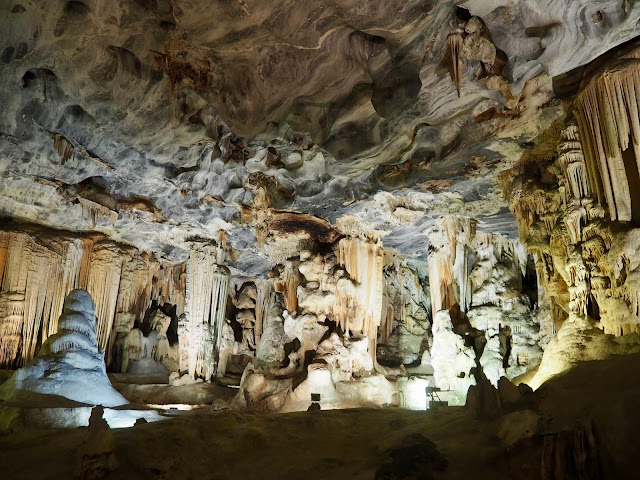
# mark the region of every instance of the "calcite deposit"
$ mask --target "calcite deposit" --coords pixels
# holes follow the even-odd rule
[[[631,1],[551,0],[310,0],[303,2],[239,0],[125,0],[118,2],[9,0],[0,6],[0,434],[0,470],[10,478],[329,478],[634,478],[637,391],[634,381],[640,347],[640,3]],[[88,425],[88,431],[55,429]]]
[[[636,38],[640,8],[635,2],[446,0],[302,2],[203,1],[41,2],[15,0],[0,8],[0,368],[23,368],[1,388],[7,389],[45,358],[91,353],[91,366],[67,362],[71,370],[108,372],[130,386],[159,381],[171,391],[234,386],[233,408],[259,412],[375,406],[419,407],[465,404],[469,391],[472,411],[483,412],[513,403],[518,382],[535,388],[581,362],[640,351],[640,47]],[[77,297],[80,288],[91,296],[96,308],[72,312],[64,299]],[[562,435],[548,441],[546,455],[573,448]],[[40,373],[28,388],[45,390],[49,378]],[[530,425],[533,416],[512,417],[513,425]],[[117,393],[108,404],[125,402]]]
[[[95,330],[96,326],[95,306],[90,295],[86,291],[77,289],[72,291],[66,298],[58,324],[58,331],[44,342],[38,356],[16,371],[12,377],[0,386],[0,399],[13,402],[28,401],[35,397],[58,396],[84,404],[112,407],[122,406],[128,403],[111,385],[106,373],[103,350],[99,349]]]

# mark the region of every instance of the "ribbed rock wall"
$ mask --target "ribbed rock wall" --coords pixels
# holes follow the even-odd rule
[[[565,120],[550,126],[539,142],[544,148],[523,157],[519,171],[515,170],[506,191],[510,194],[510,205],[519,225],[521,241],[534,256],[539,279],[551,303],[554,338],[533,383],[538,385],[551,375],[567,368],[581,360],[605,358],[611,354],[632,351],[637,347],[640,322],[637,255],[639,243],[640,175],[638,139],[640,134],[639,100],[640,78],[637,67],[638,48],[632,45],[608,59],[601,59],[585,69],[581,86]],[[585,344],[577,348],[576,342]]]
[[[42,232],[0,231],[0,277],[2,281],[0,292],[0,332],[1,363],[5,366],[21,364],[32,358],[41,344],[58,330],[57,320],[62,311],[62,304],[67,293],[76,288],[86,289],[95,299],[97,320],[96,332],[99,346],[109,357],[117,333],[123,331],[123,323],[131,329],[135,321],[141,321],[152,303],[173,305],[179,315],[185,309],[184,266],[169,264],[158,260],[154,255],[121,245],[95,235],[74,238],[70,233]]]

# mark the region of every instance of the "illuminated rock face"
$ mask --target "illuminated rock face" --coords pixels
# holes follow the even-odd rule
[[[401,403],[394,379],[414,369],[462,400],[473,368],[482,368],[489,383],[516,377],[539,365],[545,345],[557,353],[565,320],[578,320],[585,342],[593,328],[628,339],[640,324],[640,234],[640,166],[639,77],[636,50],[615,53],[617,62],[585,64],[637,35],[640,5],[632,2],[570,0],[563,2],[414,1],[324,2],[310,0],[293,8],[286,2],[226,2],[211,23],[207,1],[195,0],[179,7],[165,2],[121,2],[112,8],[78,2],[13,5],[2,18],[0,102],[5,108],[0,125],[0,367],[24,366],[57,334],[65,296],[75,288],[85,289],[96,302],[96,339],[111,371],[165,370],[184,382],[246,372],[242,387],[245,404],[259,409],[300,408],[311,388],[319,388],[336,403]],[[570,362],[554,362],[550,354],[541,367],[545,377]],[[377,384],[383,395],[366,394]]]
[[[0,365],[7,367],[24,364],[36,355],[39,342],[43,342],[58,331],[58,322],[66,295],[75,288],[85,289],[96,301],[96,334],[99,347],[106,352],[107,363],[116,362],[119,371],[121,359],[114,355],[114,345],[132,330],[136,321],[142,321],[148,308],[155,304],[174,305],[178,316],[184,309],[184,265],[167,264],[154,255],[126,246],[109,241],[102,236],[88,236],[75,239],[66,232],[28,230],[24,231],[0,231],[0,275],[3,279],[0,289]]]
[[[106,373],[103,351],[99,349],[95,330],[96,326],[95,305],[90,295],[85,290],[72,290],[66,298],[58,326],[58,332],[48,338],[43,344],[39,355],[14,373],[10,379],[0,387],[0,396],[3,400],[20,401],[39,401],[37,394],[58,396],[86,404],[113,407],[124,405],[128,403],[111,385]]]
[[[552,125],[540,139],[543,149],[523,158],[519,171],[514,171],[509,189],[510,206],[518,222],[522,242],[535,257],[538,277],[551,306],[553,337],[532,383],[536,387],[552,376],[584,360],[606,358],[610,355],[637,350],[640,320],[638,308],[638,226],[640,206],[639,154],[640,122],[637,91],[640,86],[637,63],[638,46],[631,45],[586,67],[572,110],[565,120]]]

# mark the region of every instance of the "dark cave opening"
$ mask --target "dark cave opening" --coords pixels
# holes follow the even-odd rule
[[[587,300],[587,316],[591,318],[596,321],[600,321],[600,310],[597,301],[592,293],[589,293]]]
[[[630,145],[626,150],[622,151],[622,156],[629,189],[631,203],[632,217],[631,223],[635,226],[640,226],[640,177],[633,147]]]

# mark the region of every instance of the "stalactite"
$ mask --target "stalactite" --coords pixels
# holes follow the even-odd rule
[[[339,241],[337,251],[338,263],[345,268],[349,278],[338,282],[334,305],[332,307],[332,313],[335,320],[346,333],[355,332],[370,338],[370,352],[375,359],[375,344],[377,336],[377,330],[381,323],[382,312],[384,252],[381,242],[368,239],[344,238]]]
[[[61,164],[64,165],[66,161],[73,157],[75,153],[75,149],[71,143],[63,136],[55,133],[54,138],[54,148],[56,152],[61,158]]]
[[[215,339],[215,355],[219,355],[222,337],[222,332],[225,321],[226,303],[227,303],[230,278],[230,272],[227,267],[218,264],[213,279],[213,291],[210,321],[211,325],[215,327],[216,334]],[[217,364],[218,358],[215,359]]]
[[[187,368],[190,376],[208,379],[215,373],[215,363],[219,348],[228,294],[230,272],[226,267],[215,263],[218,257],[219,247],[214,245],[202,244],[194,247],[191,252],[187,268],[186,296],[188,324],[187,330],[189,335],[187,356],[188,362]]]
[[[5,332],[8,336],[6,342],[7,346],[3,347],[5,355],[12,355],[0,359],[1,364],[9,365],[15,362],[19,347],[22,351],[21,361],[28,360],[37,342],[38,331],[44,316],[50,314],[50,301],[51,295],[46,287],[49,277],[49,273],[56,259],[56,255],[37,244],[28,236],[24,234],[11,232],[5,232],[1,234],[6,237],[6,247],[3,283],[1,289],[4,294],[5,308],[8,316],[3,323]],[[49,304],[49,309],[45,312],[45,304]]]
[[[0,293],[0,366],[5,367],[11,367],[18,355],[21,346],[22,336],[22,329],[24,314],[24,293],[20,292],[4,291]]]
[[[227,233],[223,230],[219,230],[218,235],[218,242],[216,250],[216,263],[219,265],[224,265],[226,261],[227,241]]]
[[[123,264],[117,303],[117,313],[133,313],[138,321],[140,320],[151,303],[151,299],[153,279],[160,267],[159,263],[154,260],[151,255],[134,252],[130,259]]]
[[[169,303],[176,306],[176,315],[184,312],[185,280],[184,264],[161,264],[154,257],[131,248],[124,248],[105,240],[97,241],[93,238],[71,239],[63,235],[47,234],[37,240],[26,233],[18,232],[0,232],[0,365],[9,366],[25,362],[33,358],[39,345],[58,331],[58,319],[61,315],[65,297],[75,288],[87,289],[96,300],[100,348],[104,349],[109,343],[114,318],[116,314],[135,315],[139,320],[154,299],[160,304]]]
[[[51,280],[51,273],[59,262],[59,256],[39,245],[33,243],[30,262],[28,267],[27,286],[25,293],[25,307],[23,327],[23,342],[22,355],[23,363],[34,357],[38,338],[38,334],[43,323],[48,321],[51,311],[51,305],[54,293],[55,282]]]
[[[447,39],[447,43],[445,56],[448,62],[450,77],[456,87],[458,97],[460,97],[463,75],[465,61],[461,57],[464,41],[462,34],[458,33],[448,35]]]
[[[636,92],[640,87],[640,64],[635,60],[615,69],[605,71],[593,77],[578,95],[575,103],[580,136],[584,141],[586,159],[591,172],[598,172],[598,178],[591,179],[595,184],[598,180],[602,184],[611,219],[625,221],[631,220],[631,201],[628,181],[623,159],[623,154],[632,144],[637,167],[640,171],[640,129],[639,104],[640,94]],[[596,184],[591,186],[596,191],[600,185]]]
[[[584,224],[584,220],[587,214],[585,208],[581,206],[571,206],[565,214],[564,220],[570,236],[570,240],[573,245],[581,241],[582,237],[582,225]]]
[[[541,188],[531,185],[526,185],[525,188],[512,197],[510,204],[511,209],[517,222],[521,240],[524,242],[530,235],[532,226],[539,220],[544,220],[547,232],[550,233],[548,228],[558,220],[555,217],[558,205],[549,199],[547,192]]]
[[[429,256],[429,273],[432,305],[435,312],[444,309],[449,309],[458,302],[462,311],[466,311],[471,303],[471,294],[469,274],[471,269],[468,263],[470,241],[475,235],[475,221],[467,217],[445,216],[442,221],[444,230],[435,235],[439,237],[430,236],[434,249]]]
[[[559,162],[563,170],[564,175],[568,181],[574,199],[578,200],[590,196],[589,186],[589,176],[587,167],[584,161],[584,156],[576,125],[570,124],[562,130],[561,136],[564,141],[559,146],[560,153],[559,158]]]
[[[109,242],[104,242],[94,245],[91,257],[91,267],[87,286],[87,290],[95,301],[97,322],[96,330],[99,348],[106,349],[115,314],[123,262],[123,251]]]
[[[449,260],[448,252],[437,251],[429,255],[429,280],[431,296],[431,302],[434,313],[441,310],[449,310],[456,302],[452,269]]]
[[[263,327],[266,321],[266,317],[275,299],[273,289],[271,283],[265,279],[256,280],[256,288],[257,290],[255,312],[255,323],[254,332],[256,345],[258,344],[263,331]]]
[[[62,312],[64,300],[71,290],[79,287],[79,276],[82,263],[84,241],[76,239],[65,245],[61,261],[57,266],[55,291],[53,295],[51,309],[51,314],[48,322],[43,323],[42,341],[44,342],[47,338],[57,332],[58,328],[58,320]]]
[[[284,280],[284,292],[285,308],[290,312],[296,312],[298,308],[298,304],[297,289],[300,284],[300,276],[295,265],[288,261],[285,266],[283,274]]]
[[[79,197],[77,197],[82,207],[83,215],[91,220],[92,225],[95,226],[100,218],[108,217],[112,225],[115,225],[118,217],[118,213],[98,203]]]

